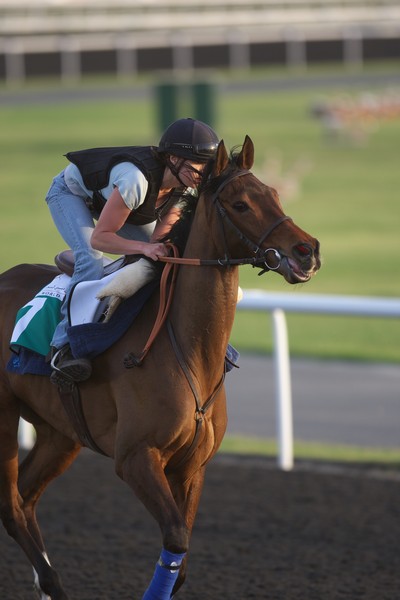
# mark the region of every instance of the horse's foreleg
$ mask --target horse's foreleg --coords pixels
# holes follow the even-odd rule
[[[53,571],[49,562],[42,537],[36,518],[36,505],[41,495],[49,482],[62,473],[72,462],[76,457],[81,447],[76,444],[44,423],[36,426],[37,440],[35,445],[20,466],[18,483],[19,491],[23,501],[22,506],[28,531],[42,553],[42,558],[38,563],[31,561],[34,574],[34,583],[41,600],[57,598],[66,598],[57,576],[55,585],[53,581]]]
[[[181,481],[174,476],[170,478],[170,483],[173,494],[179,508],[185,519],[186,524],[190,533],[191,534],[198,508],[204,481],[205,471],[205,465],[197,470],[193,476],[188,480]],[[172,594],[174,595],[184,583],[186,576],[186,571],[187,557],[185,557],[180,568],[178,577],[175,583]]]
[[[169,600],[178,577],[180,567],[188,549],[189,539],[189,529],[182,514],[177,505],[165,474],[158,451],[154,449],[147,448],[143,451],[132,454],[125,458],[120,466],[117,466],[117,471],[123,479],[132,489],[147,509],[157,521],[161,530],[163,541],[163,548],[150,585],[143,596],[143,600]]]
[[[169,484],[180,513],[184,519],[189,537],[192,530],[197,512],[204,481],[205,467],[200,467],[189,480],[186,480],[184,475],[180,477],[175,474],[169,478]],[[161,568],[166,569],[165,563],[167,558],[171,564],[175,558],[173,557],[165,557],[165,551],[163,550],[152,581],[142,600],[151,600],[160,598],[168,600],[172,599],[183,584],[186,577],[186,573],[187,555],[182,555],[182,561],[179,569],[173,569],[171,572],[171,583],[173,583],[172,592],[170,586],[166,595],[154,595],[154,589],[158,589],[157,583]]]

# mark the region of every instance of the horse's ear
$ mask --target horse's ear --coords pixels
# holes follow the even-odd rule
[[[248,170],[251,169],[254,163],[254,145],[250,137],[246,135],[241,151],[238,156],[237,164],[240,168]]]
[[[227,151],[223,139],[219,143],[217,151],[212,175],[217,176],[222,173],[229,163],[229,159]]]

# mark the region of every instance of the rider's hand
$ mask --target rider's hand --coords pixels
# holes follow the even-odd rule
[[[166,256],[168,255],[168,251],[166,246],[162,243],[147,243],[143,245],[142,254],[151,259],[157,261],[159,257]]]

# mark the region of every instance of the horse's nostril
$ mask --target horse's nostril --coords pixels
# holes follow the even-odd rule
[[[311,255],[313,251],[310,245],[306,244],[299,244],[295,246],[295,248],[296,252],[301,256],[306,257]]]

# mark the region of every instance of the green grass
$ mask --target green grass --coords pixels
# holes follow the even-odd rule
[[[400,468],[400,449],[396,448],[371,448],[346,445],[339,445],[314,442],[307,442],[298,440],[294,442],[294,460],[327,461],[338,463],[360,463],[377,464],[395,467]],[[278,450],[276,441],[271,439],[263,439],[255,437],[233,436],[227,435],[224,439],[220,448],[219,452],[232,454],[249,455],[257,455],[276,459]]]
[[[320,238],[324,265],[318,275],[306,286],[291,287],[274,273],[258,277],[253,269],[241,269],[241,287],[290,292],[297,294],[307,293],[399,297],[398,259],[400,247],[398,228],[400,176],[398,165],[400,134],[400,119],[380,123],[369,134],[364,145],[357,144],[345,137],[329,144],[323,136],[320,123],[310,117],[310,106],[318,99],[345,93],[355,95],[367,90],[350,88],[321,90],[244,93],[218,96],[216,128],[229,147],[241,143],[246,133],[254,139],[256,150],[255,172],[268,184],[280,186],[278,166],[287,180],[293,170],[303,169],[297,195],[281,195],[285,210],[302,227]],[[53,225],[43,198],[53,176],[65,166],[64,153],[71,150],[100,145],[147,144],[157,142],[156,108],[152,101],[100,101],[96,103],[78,102],[38,106],[0,106],[1,199],[0,244],[0,271],[20,262],[52,262],[54,256],[64,245]],[[297,355],[399,362],[400,322],[392,320],[290,314],[288,320],[291,353]],[[241,313],[237,315],[231,342],[242,351],[270,352],[272,348],[271,324],[268,315]],[[250,75],[253,80],[275,76],[275,72],[256,71]],[[87,84],[99,88],[99,101],[104,79]],[[30,89],[51,89],[51,81],[43,86],[30,84]],[[147,85],[149,81],[141,79],[137,85]],[[380,93],[385,90],[377,88],[369,91]],[[133,83],[122,82],[123,87]]]

